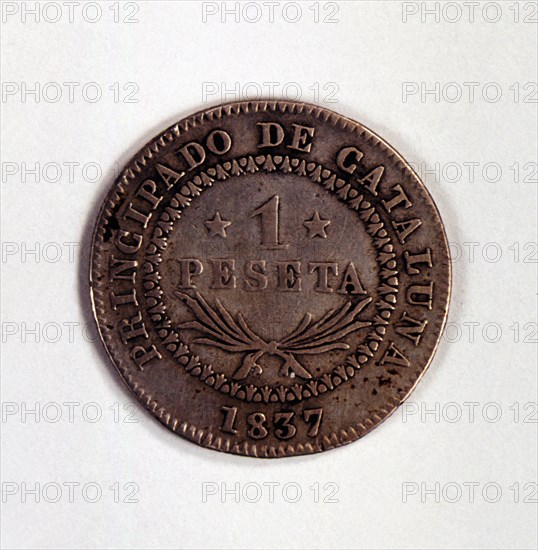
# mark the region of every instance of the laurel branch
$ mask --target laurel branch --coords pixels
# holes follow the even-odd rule
[[[174,291],[175,295],[190,308],[197,319],[179,324],[180,329],[191,329],[199,332],[204,336],[195,339],[194,343],[213,346],[232,353],[246,353],[241,364],[231,376],[236,380],[242,380],[252,373],[261,373],[263,369],[256,363],[264,353],[282,358],[284,362],[279,372],[281,376],[293,377],[298,376],[304,379],[313,378],[307,369],[298,362],[294,355],[319,354],[335,350],[349,349],[350,345],[340,340],[346,335],[371,325],[371,322],[356,320],[357,316],[373,299],[367,298],[353,305],[352,301],[345,303],[342,307],[329,310],[316,322],[310,312],[306,314],[294,330],[280,341],[266,341],[249,328],[242,313],[238,312],[235,320],[219,300],[215,300],[215,307],[211,306],[199,292],[195,292],[193,297],[180,291]]]

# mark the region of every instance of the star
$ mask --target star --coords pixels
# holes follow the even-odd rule
[[[225,229],[231,225],[231,221],[226,221],[221,218],[221,214],[217,211],[215,214],[213,219],[205,221],[204,224],[208,227],[210,237],[216,236],[220,236],[226,239],[227,235]]]
[[[307,227],[308,231],[308,237],[312,238],[317,236],[323,238],[327,238],[327,235],[325,229],[331,222],[328,220],[321,219],[318,211],[316,211],[310,220],[303,222],[303,225]]]

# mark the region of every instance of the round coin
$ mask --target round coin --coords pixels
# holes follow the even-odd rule
[[[118,372],[144,407],[171,431],[208,448],[250,456],[272,458],[321,452],[354,441],[376,427],[406,399],[428,366],[437,347],[446,318],[450,291],[450,257],[442,222],[433,201],[417,175],[392,147],[363,125],[318,106],[288,101],[246,101],[226,104],[194,114],[160,133],[129,162],[105,199],[93,236],[90,282],[93,307],[101,338]]]

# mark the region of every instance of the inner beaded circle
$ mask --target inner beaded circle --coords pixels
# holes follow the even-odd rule
[[[397,301],[398,281],[395,257],[391,240],[375,207],[347,182],[319,164],[287,156],[259,155],[241,157],[215,165],[202,172],[183,185],[163,210],[154,230],[145,254],[143,283],[148,312],[166,349],[187,372],[222,393],[247,402],[285,402],[298,401],[330,391],[354,377],[357,371],[374,356],[386,332],[386,326]],[[308,178],[334,194],[350,208],[356,211],[363,222],[377,252],[377,261],[382,268],[379,275],[383,298],[377,302],[371,330],[355,351],[347,357],[344,365],[340,365],[322,376],[288,386],[258,386],[231,380],[224,374],[215,372],[211,365],[200,364],[198,357],[190,351],[189,346],[181,341],[179,333],[171,328],[172,324],[166,313],[167,307],[163,300],[163,291],[160,285],[161,275],[159,271],[161,252],[167,247],[167,239],[182,211],[208,187],[216,181],[223,181],[233,177],[264,171],[268,173],[279,170],[286,175],[292,173]]]

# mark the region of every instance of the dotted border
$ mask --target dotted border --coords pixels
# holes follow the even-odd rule
[[[365,435],[390,415],[414,388],[429,365],[439,343],[447,315],[451,282],[451,266],[447,240],[438,211],[427,190],[408,164],[389,144],[363,125],[332,111],[311,104],[282,100],[259,100],[234,102],[196,113],[175,124],[154,138],[133,157],[109,192],[101,208],[93,234],[89,276],[91,301],[100,336],[112,362],[135,396],[156,419],[173,431],[194,442],[212,449],[248,456],[276,458],[320,452],[347,444]],[[420,368],[415,381],[406,385],[402,390],[400,398],[389,396],[386,401],[387,407],[379,408],[378,412],[348,428],[327,434],[320,434],[315,442],[306,444],[286,442],[276,445],[265,445],[243,441],[233,441],[228,437],[216,436],[211,431],[200,428],[189,422],[174,417],[149,393],[132,376],[130,363],[123,360],[116,340],[104,317],[106,313],[105,303],[107,287],[102,281],[101,273],[106,261],[98,244],[104,242],[106,227],[118,204],[126,196],[129,185],[162,148],[169,145],[192,128],[205,122],[250,112],[303,113],[342,129],[347,129],[368,144],[375,148],[382,148],[387,162],[392,161],[397,167],[411,176],[422,193],[424,202],[429,205],[433,213],[432,225],[436,228],[445,243],[446,253],[441,266],[447,271],[446,292],[446,302],[443,306],[445,313],[433,326],[438,334],[428,361]]]
[[[164,345],[182,367],[193,376],[222,393],[242,401],[259,403],[296,402],[331,391],[355,376],[356,371],[373,357],[386,332],[386,327],[397,300],[398,275],[392,242],[376,209],[351,184],[320,164],[293,157],[274,156],[269,154],[236,158],[210,167],[182,185],[167,207],[162,212],[146,249],[143,280],[149,312]],[[261,170],[270,173],[279,170],[285,174],[294,173],[308,178],[334,194],[352,209],[356,211],[363,222],[377,252],[378,263],[381,267],[379,277],[381,282],[376,291],[385,298],[376,302],[377,311],[372,328],[361,345],[346,359],[346,363],[317,378],[288,386],[258,386],[230,380],[225,374],[214,371],[211,365],[200,363],[199,357],[191,352],[187,344],[181,341],[180,334],[171,327],[171,322],[166,314],[167,306],[163,300],[163,291],[160,285],[161,276],[159,272],[161,254],[167,246],[167,239],[184,210],[209,187],[216,181],[224,181],[230,178],[257,173]]]

